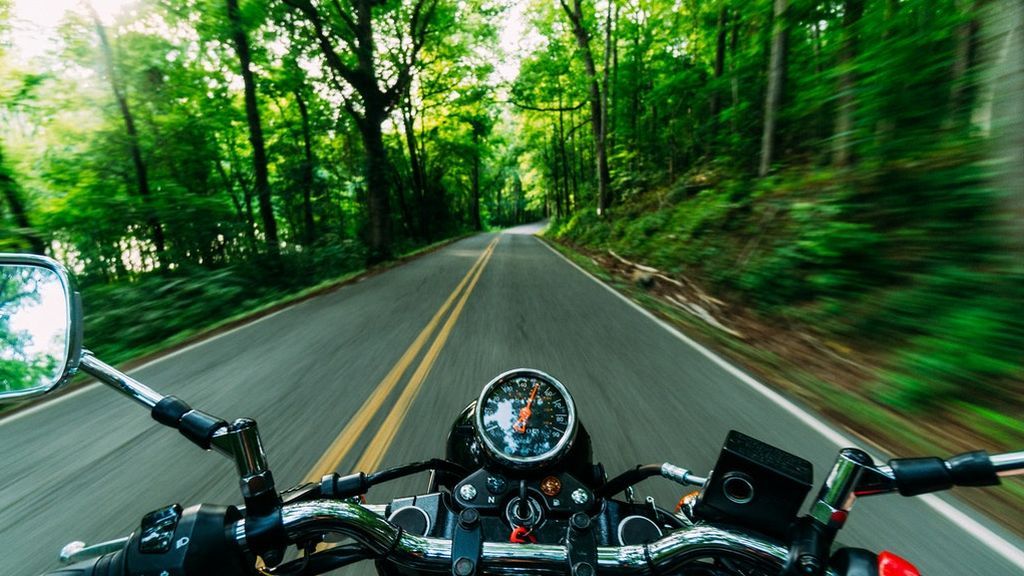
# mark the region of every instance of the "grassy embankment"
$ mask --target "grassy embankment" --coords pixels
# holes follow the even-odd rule
[[[604,277],[636,300],[736,360],[766,380],[848,427],[852,432],[891,455],[949,454],[980,448],[998,452],[1024,448],[1024,316],[1020,312],[1024,291],[1023,258],[1000,245],[998,206],[990,192],[978,193],[982,175],[964,168],[964,160],[952,151],[881,170],[861,170],[856,177],[819,171],[793,172],[760,182],[729,179],[710,172],[694,173],[673,186],[636,194],[603,219],[583,211],[568,221],[555,221],[546,235],[578,263]],[[960,490],[956,493],[1024,535],[1024,483],[1013,479],[996,489]]]

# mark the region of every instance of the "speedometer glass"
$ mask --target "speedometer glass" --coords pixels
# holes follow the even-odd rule
[[[519,467],[536,464],[545,464],[558,458],[570,448],[576,431],[576,419],[574,403],[563,385],[549,375],[535,370],[521,369],[502,374],[485,387],[478,401],[476,418],[478,433],[491,453],[502,462]]]

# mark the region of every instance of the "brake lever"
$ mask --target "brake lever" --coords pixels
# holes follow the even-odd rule
[[[83,541],[74,541],[69,543],[62,548],[59,555],[59,559],[62,564],[71,564],[94,558],[123,549],[129,540],[129,536],[117,539],[108,541],[88,546]]]

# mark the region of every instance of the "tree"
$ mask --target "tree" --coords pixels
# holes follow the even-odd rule
[[[147,220],[152,232],[152,237],[158,258],[165,250],[164,227],[154,212],[147,165],[143,157],[139,135],[131,109],[122,82],[119,77],[115,65],[114,52],[108,37],[105,27],[96,11],[88,5],[98,39],[99,38],[103,64],[112,90],[122,116],[128,140],[129,149],[134,167],[137,183],[137,191],[148,213]]]
[[[25,242],[31,251],[38,254],[44,254],[44,246],[43,241],[30,223],[22,191],[6,159],[2,143],[0,143],[0,202],[5,202],[17,228],[15,232],[21,241]],[[10,13],[10,5],[9,0],[0,0],[0,34],[6,34]],[[23,95],[25,87],[21,86],[16,89],[16,97],[4,93],[3,98],[7,106],[20,99],[17,96]],[[6,44],[5,39],[0,39],[0,70],[6,67],[6,55],[3,49]],[[0,234],[0,243],[7,240]],[[0,223],[4,214],[0,211]]]
[[[1003,215],[1002,234],[1016,268],[1015,273],[1021,274],[1020,258],[1024,251],[1024,166],[1020,160],[1024,151],[1024,51],[1024,7],[1018,2],[1000,2],[988,7],[984,15],[987,28],[985,42],[988,67],[982,84],[986,93],[979,119],[983,128],[994,136],[990,153],[992,163],[995,167],[995,183],[1000,192],[1000,202]]]
[[[27,245],[32,252],[38,254],[44,254],[45,248],[43,241],[30,223],[22,192],[9,168],[6,164],[2,148],[0,148],[0,197],[5,201],[17,228],[16,232]]]
[[[585,17],[582,6],[582,0],[573,0],[571,8],[565,0],[559,0],[562,8],[572,26],[573,34],[579,49],[579,54],[584,64],[589,86],[590,112],[590,121],[592,130],[597,184],[597,215],[603,215],[612,202],[610,183],[611,179],[608,161],[606,143],[607,139],[606,128],[607,88],[602,90],[600,84],[593,54],[590,47],[590,34],[585,24]]]
[[[774,0],[771,53],[768,74],[768,85],[765,97],[765,104],[764,127],[762,139],[760,161],[758,172],[759,176],[765,176],[771,168],[774,159],[777,134],[777,123],[782,100],[786,74],[788,27],[786,19],[786,13],[789,7],[788,0]]]
[[[344,100],[343,105],[355,122],[362,138],[365,158],[365,174],[369,228],[370,260],[377,261],[390,257],[392,238],[390,201],[391,181],[382,125],[407,90],[420,54],[428,40],[433,36],[439,23],[438,12],[439,0],[419,0],[383,4],[374,0],[356,0],[347,8],[338,1],[324,6],[316,5],[309,0],[281,0],[304,20],[308,32],[320,50],[324,63],[332,73],[331,79]],[[378,27],[382,19],[386,19],[389,30],[401,35],[387,44],[383,53],[378,53]],[[344,46],[347,50],[339,52],[337,46]]]
[[[231,35],[239,61],[241,74],[244,84],[244,88],[246,115],[249,129],[249,137],[253,152],[253,163],[255,178],[255,189],[258,201],[266,244],[272,255],[278,252],[278,236],[277,225],[271,201],[268,167],[254,76],[251,68],[252,64],[248,39],[239,9],[238,0],[226,0],[227,14],[231,29]]]
[[[716,48],[713,71],[716,85],[711,94],[710,107],[710,120],[711,126],[709,144],[714,141],[718,130],[721,105],[721,79],[725,73],[726,42],[729,26],[729,12],[727,6],[721,5],[717,21]]]
[[[856,72],[854,68],[856,64],[858,30],[864,9],[864,0],[845,0],[843,6],[843,43],[838,64],[840,70],[838,87],[839,101],[835,127],[833,154],[833,163],[839,167],[847,167],[853,159],[852,143],[855,121],[855,108]]]

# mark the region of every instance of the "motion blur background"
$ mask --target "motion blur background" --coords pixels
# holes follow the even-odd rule
[[[300,0],[163,0],[77,2],[0,0],[0,250],[46,253],[75,271],[86,303],[86,344],[109,363],[125,362],[171,345],[222,321],[443,240],[471,232],[551,218],[546,237],[609,275],[640,300],[887,452],[909,454],[1024,447],[1024,3],[1019,0],[604,0],[599,2],[403,0],[382,3],[371,11],[376,55],[359,58],[364,41],[333,4]],[[1024,484],[964,495],[1019,533],[1024,533]],[[325,22],[323,42],[310,22]]]

